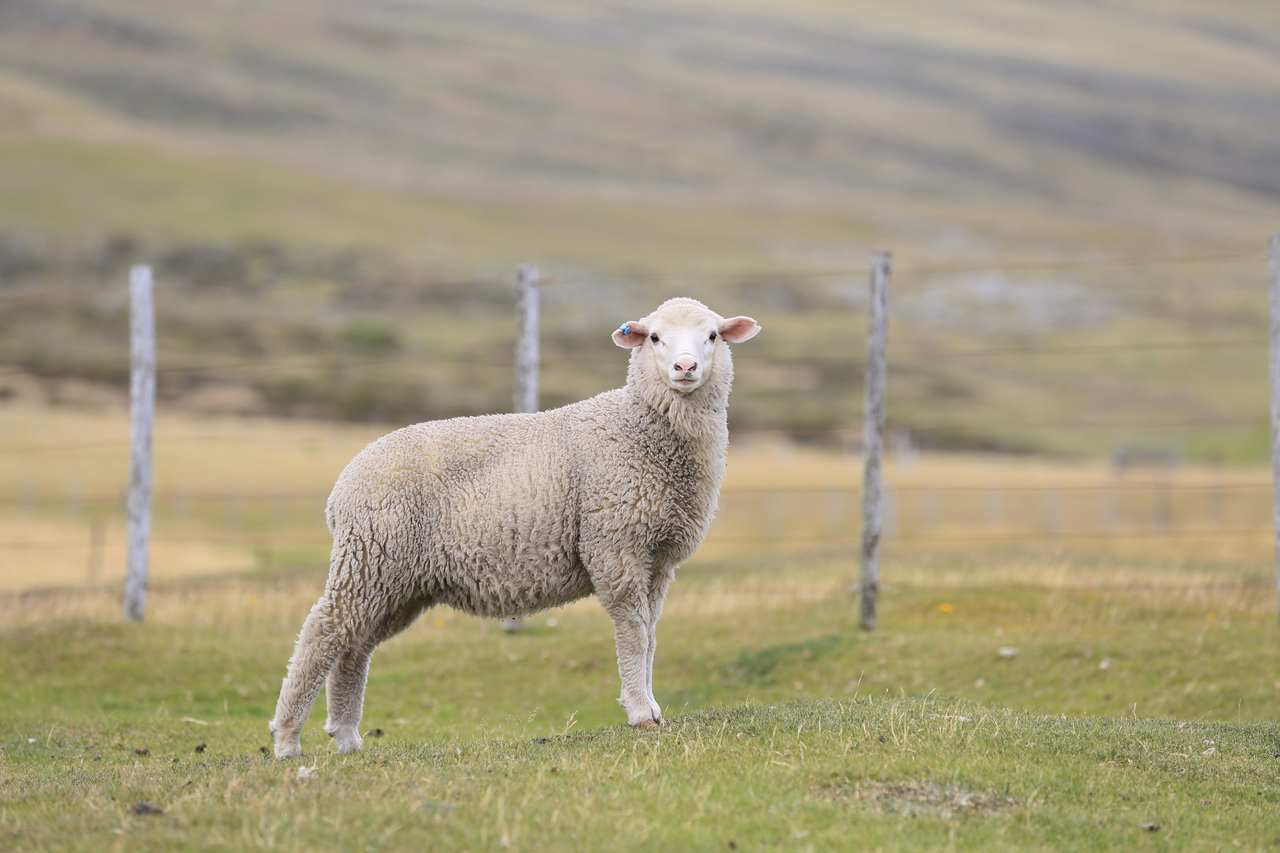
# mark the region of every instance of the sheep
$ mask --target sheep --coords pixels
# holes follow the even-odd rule
[[[643,320],[629,321],[611,334],[616,345],[632,350],[624,387],[547,412],[457,418],[404,427],[368,445],[343,470],[327,502],[326,519],[334,540],[326,589],[303,623],[270,726],[278,759],[301,756],[300,733],[322,686],[326,685],[328,719],[324,727],[343,754],[362,749],[359,727],[370,658],[376,646],[407,628],[426,609],[441,604],[488,619],[525,615],[595,594],[614,622],[622,705],[632,727],[657,727],[665,722],[651,687],[657,623],[674,570],[697,550],[716,513],[728,446],[727,405],[734,372],[728,344],[752,339],[761,327],[750,317],[723,318],[695,299],[670,299]]]

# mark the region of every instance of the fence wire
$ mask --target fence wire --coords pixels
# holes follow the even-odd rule
[[[1274,535],[1272,526],[1177,527],[1158,519],[1144,529],[1059,529],[1051,524],[1037,530],[955,533],[885,532],[888,547],[957,544],[1041,544],[1060,541],[1110,542],[1157,539],[1233,539]],[[1269,342],[1265,337],[1234,337],[1099,344],[892,349],[887,356],[891,373],[897,363],[930,359],[1065,356],[1259,348]],[[1153,268],[1264,261],[1265,252],[1242,251],[1188,256],[1042,260],[989,263],[895,265],[896,280],[975,273],[1092,270],[1144,267]],[[1066,419],[889,425],[889,429],[924,435],[979,430],[1157,430],[1192,427],[1262,427],[1271,423],[1263,413],[1205,417]],[[1026,485],[915,484],[890,487],[890,495],[1005,493],[1055,495],[1062,493],[1130,494],[1144,492],[1160,495],[1270,490],[1270,482],[1175,483],[1155,481],[1100,484],[1069,483]],[[435,366],[442,365],[511,369],[512,358],[425,358],[397,357],[338,362],[322,359],[269,359],[171,364],[159,368],[159,374],[179,375],[207,372],[262,372],[298,370],[353,371],[398,365]],[[692,274],[655,271],[581,275],[555,275],[539,279],[540,286],[691,281],[729,283],[820,280],[866,276],[868,266]],[[155,535],[156,542],[196,542],[264,548],[327,545],[327,535],[272,532],[270,524],[265,531]],[[180,492],[155,496],[155,502],[284,504],[324,502],[328,492],[208,493]],[[37,304],[100,303],[105,298],[124,298],[124,285],[117,289],[0,290],[0,302]],[[858,537],[842,534],[777,534],[732,535],[736,544],[797,548],[817,546],[853,553]],[[0,498],[0,507],[42,511],[64,506],[80,511],[117,510],[123,505],[123,494],[62,499]],[[838,494],[851,505],[861,494],[856,487],[816,485],[800,487],[730,487],[721,492],[725,499],[753,495],[781,501],[791,496]],[[1,454],[30,454],[90,450],[122,450],[128,439],[98,441],[0,444]],[[860,363],[860,354],[846,354],[735,358],[738,364]],[[157,435],[156,445],[178,442],[267,444],[298,443],[296,439],[258,439],[217,435]],[[0,541],[0,548],[14,553],[95,548],[83,539],[36,542],[21,540]],[[861,432],[860,424],[822,429],[753,427],[750,433],[853,438]],[[580,366],[580,359],[555,355],[541,358],[540,365],[555,369]],[[479,278],[469,284],[487,287],[511,287],[511,281]],[[25,373],[20,367],[0,372],[0,377]],[[99,370],[127,371],[125,362]],[[162,285],[157,290],[172,295],[180,290]]]

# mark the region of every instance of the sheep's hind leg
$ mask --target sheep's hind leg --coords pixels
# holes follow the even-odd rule
[[[282,687],[274,717],[270,724],[277,759],[291,758],[301,755],[300,736],[303,727],[327,675],[339,657],[350,644],[352,628],[341,619],[330,590],[326,592],[312,608],[302,627]]]
[[[373,628],[371,632],[354,643],[343,652],[330,672],[326,683],[327,719],[324,730],[336,740],[339,753],[350,753],[362,749],[362,740],[359,730],[370,659],[377,646],[406,629],[432,602],[428,599],[416,599],[394,610]]]

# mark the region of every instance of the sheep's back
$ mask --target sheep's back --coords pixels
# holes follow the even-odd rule
[[[438,599],[470,612],[493,615],[527,612],[582,597],[591,590],[577,554],[576,482],[561,441],[563,419],[557,411],[533,415],[497,415],[423,423],[397,430],[370,445],[355,458],[339,478],[328,507],[336,542],[344,535],[381,542],[395,571],[409,571],[418,581],[418,586]]]

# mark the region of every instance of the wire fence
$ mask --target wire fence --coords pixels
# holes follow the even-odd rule
[[[921,483],[886,487],[884,535],[887,546],[974,542],[1030,544],[1058,541],[1200,538],[1235,539],[1269,533],[1269,483],[1259,481],[1171,482],[1158,478],[1135,482],[985,485]],[[154,495],[154,511],[160,530],[155,541],[202,541],[258,547],[329,543],[323,524],[327,492],[252,492],[230,490],[205,492],[174,491]],[[801,543],[854,544],[861,490],[853,486],[807,485],[803,486],[728,486],[721,491],[721,513],[707,540],[712,543],[789,545]],[[53,521],[121,520],[124,511],[125,495],[81,495],[70,490],[63,498],[27,494],[0,498],[0,513]],[[35,542],[18,539],[0,541],[0,551],[48,550],[85,547],[84,537]]]
[[[884,536],[887,547],[921,546],[1257,539],[1272,535],[1267,481],[1220,479],[1209,482],[1179,482],[1171,473],[1177,465],[1166,459],[1142,481],[1125,480],[1123,471],[1114,470],[1107,482],[1060,481],[1040,484],[902,483],[886,487]],[[322,509],[328,493],[306,491],[208,492],[181,490],[155,495],[159,542],[199,542],[258,549],[325,546]],[[786,548],[819,547],[854,552],[861,490],[850,485],[727,486],[722,493],[722,512],[707,542]],[[1027,358],[1263,348],[1269,340],[1261,335],[1109,343],[892,348],[887,352],[891,375],[896,364],[946,358]],[[894,424],[891,412],[889,429],[922,436],[990,430],[1162,430],[1205,427],[1260,428],[1270,424],[1260,402],[1259,411],[1189,417],[1093,417]],[[970,273],[1090,270],[1261,262],[1265,252],[1242,251],[1206,255],[1021,261],[1001,263],[896,265],[894,283]],[[396,365],[447,365],[509,370],[514,359],[474,357],[337,359],[309,358],[218,360],[162,364],[159,374],[250,373],[299,370],[356,371]],[[693,281],[735,283],[829,279],[866,275],[865,265],[839,268],[700,274],[624,272],[601,275],[555,275],[538,280],[540,286]],[[0,495],[0,513],[25,517],[120,519],[123,513],[124,493],[51,497],[25,487],[16,495]],[[0,442],[0,456],[41,455],[86,451],[120,452],[129,445],[123,436],[113,440]],[[21,538],[0,541],[0,553],[36,553],[89,548],[89,561],[101,560],[103,532],[99,523],[87,537],[35,541]],[[124,297],[121,290],[0,290],[0,302],[62,304]],[[792,365],[806,363],[858,364],[859,355],[851,347],[848,354],[783,355],[775,357],[734,356],[738,364]],[[296,443],[294,438],[158,433],[157,444]],[[779,435],[834,438],[854,449],[861,424],[819,429],[773,428]],[[539,361],[544,369],[578,369],[582,359],[549,354]],[[99,370],[127,371],[126,362],[98,366]],[[485,286],[510,287],[507,281],[477,280]],[[771,433],[768,425],[752,428],[754,437]],[[25,372],[16,367],[0,371],[0,378]]]

